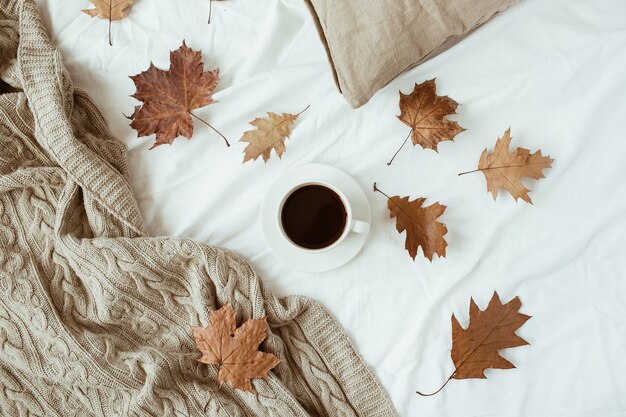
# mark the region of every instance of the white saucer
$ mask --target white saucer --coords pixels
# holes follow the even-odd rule
[[[344,265],[356,256],[363,246],[367,238],[367,234],[350,233],[345,239],[336,246],[325,251],[315,252],[310,252],[299,249],[281,233],[277,220],[277,214],[284,195],[298,185],[304,183],[314,181],[322,181],[333,185],[345,194],[350,203],[354,219],[366,222],[371,222],[369,203],[365,194],[354,178],[339,169],[324,164],[306,164],[291,169],[283,174],[271,185],[267,191],[262,204],[260,217],[262,230],[266,243],[273,254],[280,260],[294,269],[309,272],[322,272],[332,270]]]

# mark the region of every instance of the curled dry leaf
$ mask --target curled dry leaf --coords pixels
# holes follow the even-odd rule
[[[500,369],[513,369],[514,365],[499,354],[502,349],[526,345],[529,343],[515,333],[531,317],[519,312],[522,304],[518,296],[503,305],[496,291],[486,309],[482,312],[471,297],[470,302],[470,323],[465,330],[453,313],[452,318],[452,344],[451,357],[455,367],[454,371],[442,387],[432,394],[422,394],[418,390],[418,394],[428,396],[436,394],[452,379],[485,378],[484,371],[489,368]]]
[[[256,127],[256,129],[245,132],[240,141],[249,143],[244,150],[243,163],[252,160],[253,161],[262,156],[263,160],[267,162],[273,149],[280,159],[285,150],[285,141],[291,133],[294,123],[301,114],[309,108],[309,105],[299,113],[295,114],[284,113],[280,115],[271,112],[267,112],[268,118],[257,118],[250,122],[251,125]]]
[[[265,318],[257,320],[250,319],[237,328],[236,323],[235,312],[229,302],[218,310],[211,312],[208,326],[206,328],[192,327],[193,332],[197,347],[202,354],[199,362],[211,365],[218,365],[218,374],[217,379],[220,384],[226,382],[236,389],[252,392],[251,378],[267,378],[269,370],[275,367],[281,361],[271,353],[262,352],[257,349],[266,336],[267,323]]]
[[[109,21],[109,44],[112,45],[111,34],[111,22],[113,21],[120,20],[128,16],[128,10],[135,0],[89,0],[95,7],[90,9],[85,9],[82,11],[92,17],[98,17],[101,19],[105,19]]]
[[[443,236],[448,232],[446,225],[436,220],[445,212],[446,206],[442,205],[437,202],[429,206],[424,207],[425,198],[420,198],[410,201],[409,197],[389,196],[377,188],[376,182],[374,185],[374,191],[381,193],[388,199],[388,206],[390,213],[390,218],[396,218],[396,228],[399,233],[406,231],[406,236],[405,247],[412,259],[415,259],[419,247],[421,246],[425,257],[432,261],[434,253],[441,257],[445,257],[447,244]]]
[[[171,144],[177,137],[182,136],[191,139],[193,132],[193,117],[206,124],[223,138],[228,147],[229,144],[225,137],[210,124],[196,116],[191,111],[214,103],[212,95],[219,81],[219,69],[205,72],[201,53],[190,48],[183,42],[182,46],[170,54],[171,65],[169,70],[163,70],[156,68],[152,63],[146,71],[130,77],[135,84],[137,90],[133,97],[143,102],[143,106],[138,106],[130,117],[131,127],[137,131],[140,137],[156,134],[156,143],[150,148],[165,144]]]
[[[532,200],[528,194],[530,190],[525,187],[521,180],[523,177],[535,179],[544,178],[543,169],[551,168],[553,160],[548,156],[543,156],[540,149],[531,155],[530,150],[518,147],[513,152],[509,152],[511,137],[509,128],[504,134],[502,138],[498,138],[493,153],[489,153],[486,148],[482,153],[477,170],[459,174],[460,175],[480,171],[484,174],[487,182],[487,188],[495,200],[500,188],[506,189],[516,200],[520,198],[525,201],[532,204]]]
[[[434,79],[416,85],[412,93],[407,95],[400,92],[400,114],[398,118],[411,129],[406,139],[388,164],[389,166],[395,157],[410,137],[414,146],[419,144],[423,148],[438,150],[438,143],[453,140],[456,135],[465,130],[456,122],[447,119],[447,116],[455,114],[459,103],[446,96],[437,96],[436,91],[436,83]]]

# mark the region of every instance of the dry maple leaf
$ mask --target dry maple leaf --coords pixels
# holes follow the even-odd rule
[[[143,102],[143,106],[138,106],[130,117],[132,121],[130,126],[135,129],[140,137],[156,134],[156,142],[150,149],[163,144],[171,144],[177,137],[182,136],[191,139],[193,132],[193,117],[206,124],[223,138],[227,145],[230,146],[226,138],[210,124],[196,116],[191,111],[214,103],[212,95],[219,81],[219,69],[205,72],[201,53],[190,49],[183,40],[182,46],[170,54],[171,65],[169,70],[163,70],[156,68],[152,63],[146,71],[130,77],[134,82],[137,90],[133,97]]]
[[[284,113],[280,115],[268,111],[268,119],[257,118],[248,123],[258,128],[245,132],[240,141],[249,143],[244,150],[243,164],[250,160],[255,160],[262,155],[264,161],[267,162],[273,148],[280,159],[285,150],[285,141],[291,133],[292,129],[294,123],[301,114],[309,108],[309,105],[299,113],[295,114]]]
[[[267,378],[269,370],[275,367],[281,361],[272,354],[259,351],[258,347],[266,337],[266,318],[260,319],[250,319],[237,328],[236,324],[235,311],[228,302],[218,310],[211,312],[208,326],[206,328],[192,327],[196,344],[203,356],[197,361],[211,365],[219,365],[217,380],[220,384],[227,382],[235,389],[252,392],[251,378]]]
[[[456,114],[458,103],[447,96],[437,96],[436,91],[436,84],[434,79],[415,85],[413,92],[407,95],[400,92],[400,114],[398,118],[411,129],[407,137],[401,146],[388,163],[389,166],[407,141],[411,137],[414,146],[418,144],[424,148],[432,149],[437,151],[438,142],[453,140],[456,135],[465,130],[455,122],[447,119],[447,116]]]
[[[473,172],[482,171],[486,179],[488,192],[492,193],[495,201],[499,188],[505,188],[517,201],[518,197],[532,205],[531,197],[527,194],[530,190],[525,187],[521,181],[522,177],[537,179],[544,178],[543,169],[551,168],[553,160],[548,156],[543,156],[540,149],[533,154],[527,149],[518,147],[515,151],[509,152],[511,137],[509,128],[504,134],[502,138],[498,138],[494,150],[491,154],[485,148],[480,159],[478,169],[459,174],[462,175]]]
[[[113,21],[120,20],[128,16],[128,10],[135,0],[89,0],[95,7],[91,9],[85,9],[82,11],[92,17],[98,17],[102,19],[107,19],[109,22],[109,44],[112,45],[111,34],[111,22]]]
[[[451,357],[455,366],[455,370],[442,387],[432,394],[423,394],[418,391],[420,395],[428,396],[436,394],[452,379],[485,378],[484,371],[489,368],[500,369],[513,369],[514,365],[499,354],[502,349],[528,345],[528,342],[515,333],[531,316],[518,312],[522,304],[518,296],[503,305],[496,291],[493,296],[486,309],[482,312],[471,297],[470,302],[470,322],[467,329],[463,329],[455,315],[452,315],[452,344]]]
[[[374,183],[374,191],[379,192],[388,198],[388,207],[390,211],[390,218],[396,218],[396,228],[399,233],[406,231],[406,236],[405,247],[412,259],[415,259],[419,245],[421,246],[425,257],[432,261],[434,253],[441,257],[445,257],[447,244],[444,237],[448,230],[444,224],[437,221],[437,218],[444,213],[446,206],[436,203],[424,208],[425,198],[419,198],[409,202],[409,197],[389,196],[376,187],[376,183]]]

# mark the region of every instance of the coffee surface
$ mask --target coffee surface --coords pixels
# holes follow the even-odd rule
[[[292,192],[286,200],[281,213],[282,227],[289,239],[297,245],[309,249],[320,249],[331,245],[341,237],[346,225],[347,213],[341,198],[333,190],[321,185],[306,185]]]

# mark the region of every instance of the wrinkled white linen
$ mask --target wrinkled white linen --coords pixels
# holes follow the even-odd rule
[[[214,3],[213,23],[207,26],[208,0],[138,0],[127,20],[113,23],[113,48],[107,45],[107,22],[83,15],[79,10],[90,6],[86,0],[39,0],[44,19],[77,85],[87,90],[102,110],[114,134],[128,144],[133,186],[151,234],[183,236],[229,248],[249,258],[271,290],[279,294],[304,294],[318,299],[333,312],[389,392],[401,416],[518,416],[539,417],[626,416],[626,169],[626,3],[622,0],[523,0],[444,54],[397,78],[362,108],[352,111],[336,90],[325,52],[302,0],[236,0]],[[319,274],[297,272],[276,261],[264,244],[257,216],[266,187],[286,169],[307,162],[327,163],[351,173],[366,191],[372,208],[373,231],[361,255],[340,270]],[[227,150],[220,138],[204,125],[196,122],[194,138],[148,151],[153,139],[138,139],[123,115],[132,113],[134,85],[128,77],[146,69],[151,60],[159,67],[168,68],[170,50],[178,48],[184,38],[192,48],[202,50],[207,68],[220,67],[222,79],[214,98],[220,102],[196,111],[230,138],[234,145]],[[438,396],[419,398],[414,390],[433,391],[452,373],[450,315],[454,311],[465,325],[470,295],[484,308],[495,288],[505,302],[519,294],[523,312],[534,317],[517,332],[532,345],[502,351],[519,369],[487,371],[488,380],[452,381]],[[466,130],[452,142],[439,145],[439,153],[406,146],[390,168],[386,163],[409,131],[398,119],[398,91],[411,92],[414,83],[436,77],[439,91],[461,102],[456,118]],[[459,177],[457,173],[475,168],[483,148],[492,149],[497,137],[511,125],[514,145],[547,153],[556,160],[546,179],[531,182],[533,206],[502,193],[494,203],[480,173]],[[385,198],[370,191],[375,180],[386,193],[428,198],[449,206],[442,218],[448,229],[448,257],[429,262],[420,255],[412,262],[387,212]],[[266,166],[262,161],[241,165],[243,144],[235,142],[249,126],[247,122],[267,111],[296,113],[311,104],[299,120],[281,161],[274,154]]]

